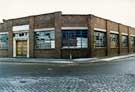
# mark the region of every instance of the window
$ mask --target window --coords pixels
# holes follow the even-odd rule
[[[88,46],[88,39],[87,32],[89,31],[85,30],[82,31],[78,30],[71,31],[67,30],[64,30],[62,33],[62,47],[65,48],[87,48]]]
[[[135,37],[131,37],[131,47],[134,48],[135,46]]]
[[[15,38],[27,38],[28,37],[28,33],[26,32],[17,32],[19,33],[14,33],[13,36]]]
[[[105,47],[106,45],[106,33],[104,32],[100,32],[96,31],[95,33],[94,31],[94,46],[97,47]]]
[[[122,39],[122,47],[128,47],[128,36],[124,36],[123,34]]]
[[[6,34],[0,34],[0,48],[6,48],[7,50],[8,46],[8,35]]]
[[[118,46],[118,34],[112,34],[110,35],[111,39],[110,37],[111,48],[117,48]]]
[[[53,31],[41,31],[39,32],[35,32],[35,48],[41,48],[39,49],[50,48],[55,48],[55,32]]]

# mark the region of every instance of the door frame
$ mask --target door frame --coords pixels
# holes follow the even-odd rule
[[[29,58],[29,39],[13,39],[13,57],[18,57],[20,56],[17,56],[16,49],[16,42],[20,40],[20,41],[24,40],[22,41],[27,41],[27,53],[26,57]]]

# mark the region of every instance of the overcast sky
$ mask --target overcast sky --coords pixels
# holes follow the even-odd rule
[[[65,14],[93,14],[97,16],[112,20],[117,22],[135,27],[135,0],[0,0],[0,22],[2,22],[2,19],[8,19],[22,17],[32,15],[42,14],[47,13],[58,11],[62,11],[64,15]]]

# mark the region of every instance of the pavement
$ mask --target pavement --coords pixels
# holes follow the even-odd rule
[[[109,61],[121,59],[132,57],[135,57],[135,54],[127,54],[129,55],[116,56],[107,58],[99,59],[99,61]],[[97,61],[98,61],[98,60],[97,59]]]
[[[22,63],[13,63],[9,64],[10,61],[6,63],[0,63],[0,92],[135,92],[135,57],[131,55],[120,57],[106,58],[102,59],[103,62],[98,63],[84,64],[80,64],[72,66],[55,66],[57,65],[52,66],[41,63],[39,64],[29,63],[31,64],[25,63],[24,62],[22,58]],[[84,59],[77,59],[73,61],[76,62],[82,62],[83,60]],[[111,58],[112,62],[108,62]],[[85,62],[87,62],[88,58],[84,60],[86,60]]]
[[[30,77],[22,78],[22,77],[4,78],[0,78],[0,92],[135,92],[134,81],[135,83],[135,76],[133,75],[128,75],[121,74],[117,75],[103,75],[83,76],[85,77],[80,76],[76,76],[68,77],[69,76],[61,77],[54,77],[56,78],[50,77],[39,77],[41,78]]]
[[[78,64],[82,63],[80,64],[85,63],[83,64],[88,63],[95,63],[102,62],[111,61],[119,59],[131,57],[135,57],[135,54],[127,54],[129,55],[116,56],[112,57],[100,58],[84,58],[70,59],[55,59],[41,58],[0,58],[0,62],[3,63],[37,63],[52,64]]]

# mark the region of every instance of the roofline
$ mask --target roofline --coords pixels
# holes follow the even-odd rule
[[[57,11],[55,12],[48,13],[40,14],[32,15],[21,17],[8,19],[4,19],[7,21],[13,20],[26,18],[39,16],[52,14],[59,13],[63,14],[62,13],[61,11]]]
[[[107,21],[108,21],[119,24],[120,25],[127,26],[128,27],[135,28],[135,27],[130,26],[122,23],[118,22],[108,19],[94,15],[92,16],[103,19]]]
[[[89,16],[89,14],[62,14],[62,16]]]
[[[31,15],[23,17],[15,18],[9,19],[5,19],[5,21],[9,21],[13,20],[26,18],[39,16],[52,14],[59,13],[61,13],[61,16],[93,16],[101,19],[115,23],[120,24],[118,25],[123,25],[128,27],[135,28],[135,27],[129,26],[125,24],[120,23],[115,21],[112,21],[112,20],[101,17],[91,14],[62,14],[62,11],[58,11],[54,12],[48,13],[43,14]]]

